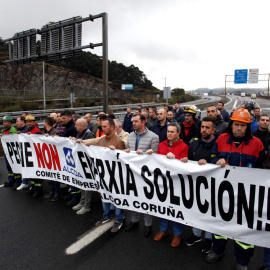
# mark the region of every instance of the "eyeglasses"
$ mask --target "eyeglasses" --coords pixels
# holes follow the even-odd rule
[[[185,113],[184,116],[191,116],[193,115],[189,113]]]

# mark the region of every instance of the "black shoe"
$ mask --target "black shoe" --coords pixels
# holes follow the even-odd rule
[[[126,230],[127,232],[132,230],[134,228],[138,226],[139,224],[139,222],[130,222],[129,225],[125,228],[125,232]]]
[[[48,199],[53,198],[55,194],[53,193],[55,192],[50,192],[50,193],[44,196],[44,198]]]
[[[147,237],[151,234],[152,230],[152,226],[145,226],[144,231],[144,236]]]
[[[57,201],[58,199],[59,201],[60,195],[61,194],[55,194],[53,198],[50,200],[53,202]]]
[[[78,204],[79,203],[72,200],[71,200],[65,205],[68,207],[72,207]]]
[[[208,238],[206,238],[202,247],[202,252],[207,254],[211,251],[212,245],[212,240]]]
[[[43,196],[42,195],[42,193],[40,192],[34,192],[33,196],[31,197],[36,198]]]
[[[21,185],[19,184],[14,184],[12,188],[14,189],[12,190],[15,190]]]
[[[64,197],[63,196],[63,200],[68,201],[72,200],[72,196],[70,194]]]
[[[13,183],[8,181],[9,182],[5,182],[4,184],[4,187],[13,187]]]

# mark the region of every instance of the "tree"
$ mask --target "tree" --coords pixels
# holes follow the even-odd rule
[[[180,95],[185,95],[185,90],[182,88],[174,88],[173,90],[172,88],[172,93],[175,95],[179,96]]]

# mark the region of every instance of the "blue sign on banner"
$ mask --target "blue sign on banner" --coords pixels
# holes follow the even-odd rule
[[[248,71],[247,69],[241,69],[239,70],[235,70],[234,83],[237,84],[242,84],[247,83],[247,79]]]

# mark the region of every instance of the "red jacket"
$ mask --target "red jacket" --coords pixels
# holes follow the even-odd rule
[[[159,146],[157,153],[158,154],[166,155],[170,152],[174,154],[176,159],[181,159],[185,157],[188,157],[188,153],[189,147],[188,145],[184,143],[182,139],[177,140],[179,141],[174,142],[172,146],[169,146],[168,141],[169,140],[166,140],[160,143]]]

